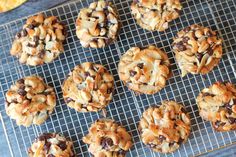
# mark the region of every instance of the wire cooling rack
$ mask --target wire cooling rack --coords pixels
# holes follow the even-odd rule
[[[144,109],[153,104],[159,104],[164,100],[174,100],[184,104],[191,117],[192,131],[189,139],[180,149],[173,153],[164,156],[195,156],[236,143],[236,133],[232,132],[218,133],[213,130],[210,123],[203,121],[199,115],[195,99],[200,90],[212,84],[216,81],[230,81],[236,84],[236,57],[235,53],[236,45],[236,2],[233,0],[193,0],[183,1],[183,10],[180,18],[171,23],[169,29],[164,32],[153,32],[145,31],[136,24],[130,13],[130,8],[131,0],[112,0],[118,10],[122,24],[123,25],[117,42],[103,49],[96,49],[82,48],[75,34],[75,21],[80,9],[89,5],[92,0],[82,0],[62,5],[43,12],[47,15],[54,15],[59,17],[68,27],[68,37],[65,46],[65,53],[60,55],[58,59],[51,63],[36,67],[30,67],[19,64],[17,59],[9,55],[9,51],[15,33],[21,29],[27,17],[0,26],[0,117],[5,138],[9,148],[9,154],[1,154],[1,156],[13,156],[22,157],[27,156],[27,149],[38,135],[44,132],[60,132],[73,140],[74,146],[74,150],[78,156],[89,156],[88,147],[81,140],[84,135],[88,133],[89,126],[97,119],[103,116],[99,113],[79,113],[74,110],[67,107],[64,102],[62,96],[61,85],[67,75],[73,67],[80,63],[87,61],[95,62],[106,66],[115,78],[115,94],[112,102],[107,108],[107,117],[115,120],[123,125],[131,134],[135,143],[132,149],[127,155],[132,157],[143,156],[161,156],[163,155],[153,152],[141,143],[137,128],[139,120]],[[171,62],[173,76],[168,82],[167,86],[160,92],[152,96],[142,95],[136,96],[125,87],[122,84],[117,74],[117,66],[120,56],[132,46],[145,46],[150,44],[154,44],[164,50],[168,55]],[[177,67],[171,47],[172,39],[176,33],[185,27],[195,23],[203,25],[219,31],[219,35],[224,39],[223,49],[224,53],[223,57],[219,65],[211,72],[205,76],[197,75],[191,75],[181,78],[179,68]],[[54,112],[46,122],[39,126],[33,126],[26,128],[22,126],[18,126],[6,115],[4,105],[5,100],[4,95],[11,85],[19,78],[35,74],[43,77],[47,83],[55,88],[57,95],[57,105]]]

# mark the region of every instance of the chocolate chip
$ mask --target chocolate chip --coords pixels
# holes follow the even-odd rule
[[[17,82],[17,83],[22,84],[24,84],[24,79],[19,79]]]
[[[34,29],[34,25],[33,24],[29,24],[27,27],[30,29]]]
[[[216,95],[209,93],[205,92],[207,93],[203,93],[203,97],[207,96],[211,96],[212,97]]]
[[[217,120],[215,123],[215,127],[218,128],[221,126],[223,126],[227,123],[223,122]]]
[[[44,133],[38,137],[39,142],[40,141],[43,141],[48,139],[52,137],[54,135],[50,133]]]
[[[231,124],[232,124],[236,123],[236,118],[230,117],[228,117],[230,125]]]
[[[38,36],[34,36],[33,39],[34,42],[38,42],[39,41],[39,37]]]
[[[26,29],[23,29],[21,33],[22,38],[23,37],[27,36],[28,33],[27,33]]]
[[[19,95],[24,96],[28,93],[22,88],[19,88],[17,92]]]
[[[55,157],[53,154],[49,154],[47,157]]]
[[[16,38],[19,38],[17,39],[21,38],[21,33],[19,31],[16,35]]]
[[[86,78],[91,75],[90,74],[89,72],[86,72],[84,73],[85,77]]]
[[[207,50],[207,52],[211,57],[213,54],[214,53],[212,48],[210,46]]]
[[[182,41],[179,42],[175,44],[175,45],[179,51],[185,51],[186,49],[186,47]]]
[[[67,147],[66,142],[67,141],[61,141],[57,144],[61,149],[62,150],[64,151]]]
[[[182,106],[181,111],[182,112],[186,114],[187,112]]]
[[[133,77],[137,74],[137,72],[132,70],[130,70],[130,76]]]
[[[191,29],[191,27],[187,27],[182,30],[186,33],[190,31]]]
[[[199,62],[201,62],[202,58],[203,58],[203,54],[201,53],[196,53],[196,56]]]
[[[103,138],[102,137],[101,142],[102,149],[107,149],[112,146],[113,146],[113,142],[111,138]]]
[[[158,145],[152,144],[148,144],[146,145],[150,148],[154,148]]]
[[[144,63],[138,63],[137,66],[138,67],[141,69],[143,69]]]
[[[180,145],[183,143],[184,139],[180,138],[178,142],[176,142]]]
[[[214,35],[210,32],[212,31],[208,31],[207,30],[206,34],[209,38],[210,37]]]
[[[113,89],[112,91],[112,88],[108,88],[107,91],[108,94],[112,93]]]
[[[118,151],[119,156],[120,155],[121,155],[125,156],[126,152],[125,150],[121,149]]]
[[[160,142],[164,142],[162,141],[166,140],[166,137],[162,135],[159,135],[158,140],[159,138]]]
[[[66,103],[69,103],[73,101],[73,102],[75,101],[71,98],[69,97],[65,99]]]
[[[43,148],[46,153],[48,153],[50,149],[51,145],[51,143],[50,142],[46,142]]]
[[[40,50],[39,54],[37,55],[42,59],[43,59],[46,52],[44,51],[46,50]]]
[[[38,44],[34,44],[28,43],[27,46],[29,47],[33,47],[34,49],[37,45]]]
[[[170,147],[174,145],[176,142],[170,142],[169,145]]]
[[[182,40],[184,43],[188,43],[188,39],[189,40],[191,39],[187,36],[185,36],[185,38],[184,36]]]

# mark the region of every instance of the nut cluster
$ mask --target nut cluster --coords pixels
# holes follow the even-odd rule
[[[110,2],[107,2],[103,0],[100,1],[91,3],[89,7],[90,8],[85,8],[81,10],[76,21],[76,32],[77,36],[80,40],[80,44],[81,43],[83,47],[102,48],[111,43],[116,39],[120,26],[120,24],[118,20],[118,16],[115,9]]]
[[[187,27],[178,33],[178,34],[174,39],[173,47],[176,57],[176,59],[180,68],[182,72],[182,76],[184,76],[188,73],[197,74],[205,74],[212,70],[219,62],[221,57],[222,57],[222,40],[217,37],[216,32],[212,31],[211,29],[194,24],[188,27]]]
[[[31,66],[42,65],[42,64],[51,62],[61,54],[64,50],[63,46],[63,42],[65,39],[67,33],[64,25],[59,22],[55,16],[51,16],[45,18],[43,14],[38,14],[27,19],[26,24],[24,25],[22,30],[16,34],[10,53],[14,56],[18,57],[20,62]]]

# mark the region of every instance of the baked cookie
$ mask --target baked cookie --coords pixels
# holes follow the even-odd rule
[[[181,9],[182,11],[182,6],[179,0],[134,0],[132,4],[131,5],[131,10],[133,15],[137,22],[141,27],[150,31],[155,31],[155,30],[159,31],[163,31],[167,29],[168,27],[168,23],[175,19],[177,19],[180,15],[179,16]]]
[[[113,42],[117,37],[119,31],[120,25],[117,12],[115,8],[112,6],[111,2],[107,2],[103,0],[99,0],[101,1],[91,3],[89,7],[81,10],[76,21],[76,34],[77,36],[80,40],[81,45],[84,47],[101,48],[106,46]]]
[[[232,84],[228,82],[223,83],[217,82],[211,86],[202,90],[196,100],[199,110],[199,114],[203,119],[211,122],[213,126],[216,131],[225,131],[236,130],[236,87]]]
[[[187,73],[198,74],[205,74],[211,71],[219,62],[222,56],[222,40],[217,37],[217,33],[208,28],[204,27],[194,24],[180,31],[174,39],[173,46],[173,50],[174,50],[177,62],[180,68],[182,73],[182,77],[186,75]]]
[[[28,153],[29,157],[73,157],[75,156],[72,149],[73,145],[72,147],[73,143],[70,140],[66,139],[63,135],[55,133],[43,133],[43,134],[39,136],[28,150]]]
[[[45,18],[43,14],[38,14],[27,19],[26,24],[24,25],[22,30],[16,34],[12,47],[10,51],[10,54],[19,58],[20,63],[26,64],[32,66],[42,65],[42,64],[51,62],[56,58],[62,53],[64,52],[63,43],[66,37],[67,32],[65,26],[58,21],[57,17],[54,16],[46,17]]]
[[[93,154],[94,157],[125,157],[126,152],[131,148],[133,143],[132,142],[131,137],[124,127],[117,125],[113,120],[107,119],[99,119],[94,124],[93,123],[89,129],[89,133],[82,139],[84,143],[89,144],[89,152]]]
[[[0,13],[2,13],[13,9],[21,5],[28,0],[1,0],[0,3]]]
[[[164,153],[169,153],[173,152],[179,148],[181,144],[186,142],[190,133],[191,128],[190,127],[190,118],[183,106],[173,101],[164,101],[160,107],[157,106],[148,108],[145,112],[144,112],[139,124],[139,129],[141,137],[142,142],[153,150],[157,152]]]
[[[149,46],[146,48],[142,49],[138,47],[133,47],[128,50],[121,58],[118,67],[118,73],[120,78],[128,88],[136,92],[136,93],[153,94],[159,91],[163,88],[164,88],[166,84],[166,80],[170,77],[170,63],[166,54],[155,46]]]
[[[17,125],[22,125],[27,127],[33,124],[39,125],[43,123],[53,111],[54,108],[56,104],[56,97],[53,88],[45,84],[42,78],[37,76],[28,76],[19,80],[13,85],[9,89],[6,94],[6,112],[9,117],[15,120],[16,120]]]
[[[65,80],[62,88],[63,92],[63,95],[64,99],[68,106],[80,112],[85,112],[98,111],[104,108],[109,104],[112,99],[114,88],[114,79],[112,75],[108,72],[106,68],[101,65],[89,62],[86,62],[76,66],[73,71],[69,74],[68,78]]]

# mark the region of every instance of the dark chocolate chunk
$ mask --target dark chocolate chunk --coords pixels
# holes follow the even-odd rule
[[[190,31],[191,29],[191,27],[187,27],[182,30],[186,33]]]
[[[232,124],[236,123],[236,118],[230,117],[228,117],[230,125],[231,124]]]
[[[55,157],[53,154],[49,154],[47,157]]]
[[[27,33],[26,29],[23,29],[21,33],[22,38],[23,37],[27,36],[28,33]]]
[[[130,76],[133,77],[137,74],[137,72],[132,70],[130,70]]]
[[[29,43],[26,45],[29,47],[33,47],[33,48],[37,47],[37,44],[33,44]]]
[[[212,48],[210,46],[207,50],[207,52],[211,57],[213,54],[214,53]]]
[[[75,101],[71,98],[69,97],[65,99],[66,103],[69,103],[73,101],[73,102]]]
[[[170,147],[174,145],[176,142],[170,142],[169,145]]]
[[[112,93],[113,89],[112,91],[112,88],[108,88],[107,91],[108,94]]]
[[[66,142],[67,141],[59,141],[59,143],[57,144],[61,149],[62,150],[64,151],[67,147]]]
[[[102,137],[101,142],[102,149],[107,149],[112,146],[113,146],[113,142],[111,138],[103,138]]]
[[[143,69],[144,63],[138,63],[137,66],[138,67],[141,69]]]
[[[40,50],[40,51],[38,55],[41,59],[43,59],[45,54],[45,50]]]
[[[188,43],[188,40],[191,39],[187,36],[183,37],[182,41],[185,43]]]
[[[162,141],[166,140],[166,137],[162,135],[159,135],[158,140],[159,138],[160,142],[164,142]]]
[[[17,83],[22,84],[24,84],[24,79],[19,79],[17,82]]]
[[[39,41],[39,37],[38,36],[34,36],[33,39],[34,42],[38,42]]]
[[[46,142],[43,148],[46,153],[48,153],[50,149],[51,145],[51,143],[50,142]]]
[[[196,53],[196,56],[199,62],[201,62],[203,55],[202,53]]]

